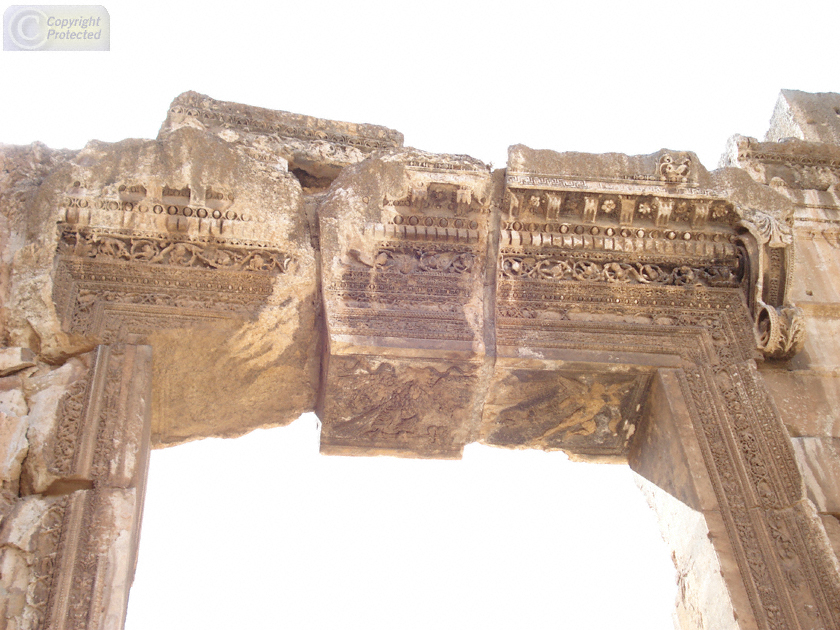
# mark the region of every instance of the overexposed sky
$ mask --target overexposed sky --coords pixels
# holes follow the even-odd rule
[[[88,139],[154,138],[175,95],[190,89],[221,99],[341,120],[382,124],[404,132],[407,145],[435,152],[465,153],[503,167],[508,145],[591,152],[651,153],[661,148],[696,151],[706,167],[714,168],[729,136],[735,133],[763,137],[780,88],[840,92],[836,37],[839,2],[593,2],[315,2],[237,3],[109,2],[112,51],[100,53],[0,53],[0,143],[24,144],[38,139],[53,147],[81,148]],[[670,629],[675,575],[653,520],[624,467],[570,465],[560,453],[509,452],[471,445],[461,463],[317,456],[317,421],[309,416],[282,430],[258,431],[234,441],[209,440],[153,453],[136,586],[129,604],[128,630],[457,628]]]
[[[562,454],[468,446],[463,461],[440,461],[319,456],[317,420],[311,413],[285,428],[257,431],[236,440],[213,439],[153,452],[137,577],[129,605],[127,630],[247,629],[502,629],[668,630],[676,591],[674,570],[654,519],[625,466],[570,464]]]

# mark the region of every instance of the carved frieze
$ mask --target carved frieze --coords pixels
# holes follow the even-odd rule
[[[525,278],[554,281],[570,280],[627,284],[645,284],[679,286],[691,285],[704,286],[736,287],[740,285],[741,280],[738,276],[738,269],[722,265],[711,265],[703,267],[695,267],[675,264],[664,266],[654,264],[632,263],[620,261],[603,262],[595,260],[580,259],[560,251],[556,253],[542,253],[534,255],[520,252],[503,254],[501,261],[502,274],[507,278]]]
[[[97,335],[107,342],[133,334],[141,336],[148,333],[151,319],[153,328],[182,327],[190,323],[235,317],[250,318],[258,306],[272,294],[275,277],[294,271],[295,259],[277,248],[235,240],[228,242],[218,238],[198,237],[172,237],[126,230],[83,228],[64,225],[59,243],[54,301],[67,331],[78,334]]]
[[[682,227],[700,228],[709,225],[729,226],[735,223],[738,217],[732,206],[712,191],[699,191],[709,196],[699,198],[695,192],[678,196],[667,190],[657,190],[652,194],[636,185],[628,184],[611,186],[604,182],[579,180],[575,181],[510,174],[507,179],[508,191],[505,205],[506,217],[510,223],[529,224],[533,222],[540,227],[533,231],[560,231],[559,227],[552,229],[550,221],[580,221],[584,223],[602,223],[608,226],[626,226],[633,225],[677,228]]]
[[[477,253],[469,246],[381,241],[370,266],[359,260],[350,260],[342,276],[327,287],[329,294],[340,300],[343,307],[330,319],[334,330],[339,333],[387,337],[407,337],[472,341],[474,334],[464,320],[463,307],[471,296],[470,277],[477,263]]]

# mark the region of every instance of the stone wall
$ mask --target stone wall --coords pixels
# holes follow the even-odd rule
[[[122,628],[135,566],[149,449],[151,374],[151,349],[147,346],[98,346],[94,351],[72,357],[59,366],[44,364],[29,351],[11,347],[3,351],[0,404],[2,416],[2,500],[0,513],[0,628],[18,630],[44,628]]]

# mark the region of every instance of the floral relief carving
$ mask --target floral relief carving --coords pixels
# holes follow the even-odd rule
[[[294,264],[293,258],[276,249],[268,248],[246,248],[217,243],[206,243],[169,240],[152,237],[143,238],[111,233],[65,229],[58,249],[60,255],[100,261],[119,261],[187,268],[219,269],[223,270],[281,274],[289,272]]]

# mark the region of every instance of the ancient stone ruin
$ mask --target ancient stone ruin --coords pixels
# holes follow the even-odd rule
[[[121,629],[135,562],[149,449],[285,424],[314,409],[322,420],[321,451],[332,454],[459,458],[466,443],[566,451],[574,459],[630,463],[658,515],[680,577],[676,617],[682,630],[832,630],[840,626],[840,256],[840,95],[782,91],[765,140],[733,136],[718,170],[707,171],[692,152],[665,150],[649,155],[559,153],[512,146],[506,168],[497,170],[465,155],[438,155],[404,147],[402,134],[379,126],[343,123],[219,101],[189,91],[173,101],[157,139],[89,143],[82,151],[52,150],[40,144],[0,147],[0,292],[4,349],[0,353],[0,629]]]

